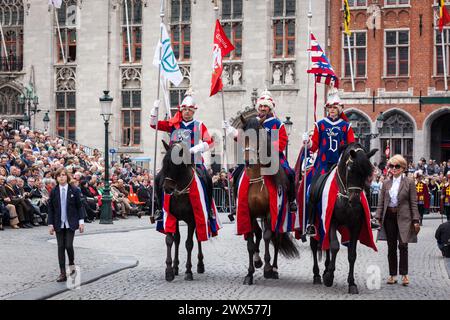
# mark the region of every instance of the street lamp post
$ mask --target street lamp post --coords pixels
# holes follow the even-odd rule
[[[44,125],[44,131],[46,132],[48,131],[50,119],[48,114],[49,112],[49,110],[47,110],[45,114],[43,119]]]
[[[113,98],[109,96],[109,90],[103,91],[104,95],[99,99],[102,113],[101,114],[103,118],[105,126],[105,148],[104,152],[105,156],[105,173],[104,180],[105,184],[104,191],[102,197],[102,203],[100,220],[100,224],[113,224],[112,215],[111,205],[112,197],[110,193],[109,174],[109,154],[108,135],[108,131],[109,121],[112,114],[112,106]]]
[[[28,85],[25,89],[25,94],[21,94],[19,97],[18,101],[20,106],[25,110],[25,103],[27,106],[27,111],[24,120],[28,125],[31,130],[31,116],[33,113],[34,119],[34,128],[36,125],[36,120],[35,118],[37,113],[41,111],[38,107],[39,103],[39,99],[38,97],[35,93],[33,88],[29,86]],[[32,105],[33,103],[33,107],[32,109]]]
[[[290,121],[291,117],[290,116],[286,116],[286,121],[285,119],[284,123],[288,137],[289,138],[290,134],[292,129],[293,123],[294,122]],[[288,140],[286,147],[286,160],[288,160],[288,153],[289,139]]]

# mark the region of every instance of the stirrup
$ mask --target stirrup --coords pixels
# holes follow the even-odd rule
[[[317,231],[315,226],[310,224],[310,225],[307,226],[305,234],[308,236],[313,237],[315,237],[317,235]]]
[[[163,219],[163,217],[162,210],[158,209],[157,210],[156,209],[152,218],[153,221],[162,221]]]
[[[290,212],[296,212],[298,208],[296,204],[295,200],[291,202],[290,201],[289,208]]]

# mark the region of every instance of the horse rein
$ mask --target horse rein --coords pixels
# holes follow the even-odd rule
[[[190,187],[193,181],[195,175],[194,171],[191,178],[191,179],[187,185],[186,186],[186,187],[181,190],[181,191],[176,188],[174,190],[170,195],[177,196],[185,194],[189,194],[190,190]],[[177,186],[177,184],[175,180],[168,177],[167,177],[163,180],[166,180],[171,181],[175,183],[175,186]]]
[[[345,198],[349,200],[349,195],[351,190],[355,190],[359,193],[363,192],[363,188],[357,187],[347,187],[348,183],[348,171],[349,173],[348,166],[349,164],[353,163],[353,161],[350,156],[348,160],[346,162],[346,183],[344,184],[340,175],[338,168],[337,169],[337,173],[338,179],[340,183],[344,190],[343,189],[344,194],[339,191],[338,192],[338,198]],[[365,151],[361,148],[358,148],[353,150],[356,152],[361,151]]]

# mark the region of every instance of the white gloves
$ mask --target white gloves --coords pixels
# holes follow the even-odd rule
[[[191,154],[195,154],[199,152],[203,153],[209,150],[209,144],[206,142],[202,142],[190,148],[190,150],[189,150]]]
[[[156,124],[156,118],[158,114],[159,104],[160,104],[160,100],[155,100],[154,103],[153,107],[151,111],[150,118],[150,125],[155,126]]]
[[[222,123],[222,128],[226,130],[226,134],[229,135],[230,135],[236,138],[238,135],[238,130],[229,124],[228,121],[224,120]]]
[[[309,136],[308,132],[304,132],[302,135],[302,139],[304,145],[305,144],[309,141]]]

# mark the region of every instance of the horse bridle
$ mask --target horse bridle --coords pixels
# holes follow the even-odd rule
[[[190,180],[186,186],[180,191],[177,187],[177,183],[174,179],[167,177],[166,176],[164,180],[171,181],[175,183],[175,188],[173,192],[168,195],[178,196],[184,194],[189,194],[190,190],[190,187],[193,181],[195,175],[194,173],[194,171]]]
[[[350,199],[349,195],[352,190],[356,190],[357,191],[353,193],[361,193],[364,189],[360,187],[347,187],[348,183],[348,174],[349,170],[348,169],[350,163],[351,165],[353,162],[351,155],[347,160],[345,164],[345,172],[346,170],[345,177],[345,185],[343,182],[339,172],[339,168],[337,168],[337,173],[338,179],[341,185],[344,190],[343,189],[344,194],[339,191],[338,192],[338,196],[339,198],[344,197],[342,198]],[[353,150],[356,152],[361,151],[365,152],[362,148],[358,148]]]

